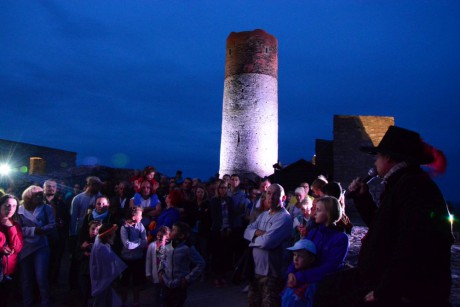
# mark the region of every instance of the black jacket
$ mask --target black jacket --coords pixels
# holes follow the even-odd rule
[[[222,227],[222,203],[225,202],[227,206],[228,215],[229,221],[229,227],[232,228],[233,226],[234,213],[234,209],[233,202],[231,198],[227,196],[226,198],[215,197],[210,200],[210,208],[212,225],[211,226],[211,232],[220,232]]]
[[[451,278],[450,264],[451,248],[453,240],[448,214],[447,206],[439,189],[429,176],[418,166],[410,166],[399,170],[390,176],[381,197],[380,206],[376,206],[370,194],[355,199],[356,206],[369,228],[368,233],[363,240],[358,262],[358,266],[364,278],[373,290],[376,298],[387,300],[405,298],[411,301],[426,301],[447,300],[450,294]]]

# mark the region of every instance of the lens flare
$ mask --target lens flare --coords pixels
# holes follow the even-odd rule
[[[1,176],[5,176],[9,175],[9,174],[11,171],[11,167],[7,164],[0,164],[0,174]]]

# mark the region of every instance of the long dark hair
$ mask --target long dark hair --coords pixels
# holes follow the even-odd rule
[[[11,194],[4,194],[4,195],[0,197],[0,207],[5,204],[8,200],[9,199],[15,199],[17,203],[17,206],[15,212],[12,217],[13,221],[17,222],[18,220],[18,216],[17,212],[19,208],[19,203],[20,205],[19,199],[15,196]]]

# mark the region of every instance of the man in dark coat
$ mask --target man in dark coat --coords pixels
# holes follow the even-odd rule
[[[315,306],[450,306],[449,301],[451,282],[450,260],[453,241],[452,231],[446,204],[439,189],[426,172],[421,169],[420,165],[433,163],[435,158],[446,164],[443,154],[422,141],[418,133],[391,125],[377,147],[360,148],[365,152],[376,155],[375,165],[379,176],[384,180],[385,188],[378,205],[373,201],[366,184],[357,179],[350,184],[349,190],[354,196],[354,202],[369,230],[363,239],[356,269],[342,272],[330,278],[318,289]],[[333,297],[329,295],[334,289],[338,291]],[[438,166],[443,164],[436,160]]]
[[[220,182],[218,189],[218,195],[210,200],[211,223],[211,238],[212,262],[212,270],[216,277],[214,281],[214,286],[220,288],[226,283],[222,276],[232,268],[232,252],[234,249],[233,242],[231,238],[234,218],[234,205],[231,197],[228,196],[228,185],[224,182]]]

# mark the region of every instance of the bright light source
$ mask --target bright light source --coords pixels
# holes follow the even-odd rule
[[[11,171],[11,169],[9,165],[5,164],[1,164],[0,167],[0,174],[1,176],[5,176],[9,174]]]

